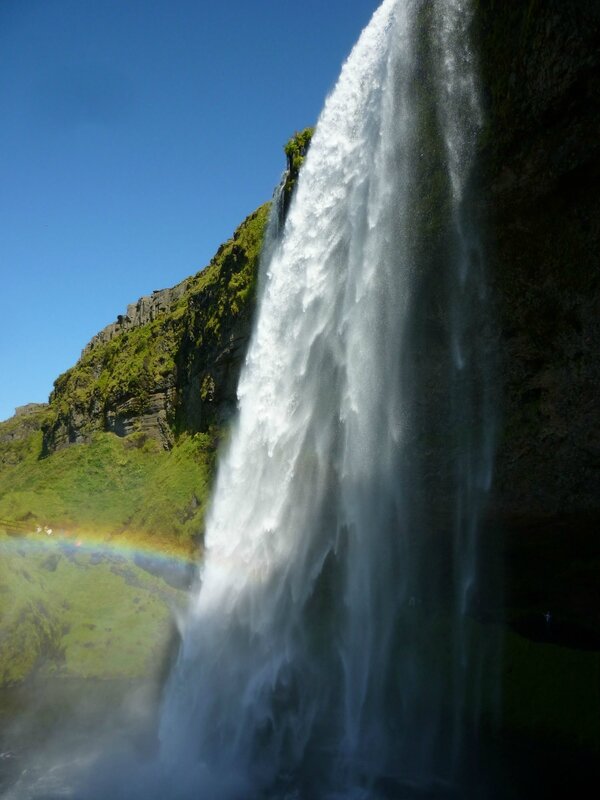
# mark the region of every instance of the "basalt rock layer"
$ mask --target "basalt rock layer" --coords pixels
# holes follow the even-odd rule
[[[44,453],[48,454],[71,444],[88,442],[96,431],[107,431],[123,436],[139,432],[160,442],[168,450],[179,432],[205,432],[227,419],[235,405],[235,390],[251,325],[259,257],[269,207],[268,203],[248,217],[237,230],[231,240],[220,247],[210,264],[201,272],[174,287],[141,299],[129,307],[126,314],[97,334],[85,348],[78,364],[57,379],[50,401],[50,418],[44,427]]]

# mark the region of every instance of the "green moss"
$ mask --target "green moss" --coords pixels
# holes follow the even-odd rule
[[[309,149],[315,129],[309,126],[300,132],[296,132],[292,138],[284,145],[284,150],[287,160],[288,174],[284,188],[284,196],[285,206],[288,206],[299,176],[299,173]]]
[[[314,131],[314,127],[309,127],[300,132],[296,132],[292,138],[288,141],[284,147],[284,151],[287,157],[289,170],[297,175],[307,154]]]
[[[176,349],[180,332],[178,325],[168,314],[164,317],[121,335],[85,354],[77,365],[57,379],[50,400],[54,418],[71,413],[76,410],[85,415],[96,416],[102,421],[102,413],[108,408],[126,398],[134,398],[133,410],[143,414],[149,394],[153,391],[168,389],[173,382]]]

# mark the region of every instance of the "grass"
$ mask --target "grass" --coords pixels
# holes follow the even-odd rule
[[[481,714],[484,729],[507,740],[535,741],[558,747],[580,748],[590,753],[600,753],[600,652],[534,641],[496,623],[483,624],[471,618],[465,618],[463,631],[471,663],[462,713],[475,718]],[[434,693],[439,681],[448,680],[448,687],[443,696],[452,697],[452,674],[456,669],[455,642],[452,637],[453,621],[442,612],[438,614],[434,609],[424,612],[417,610],[398,651],[398,660],[407,650],[418,666],[419,673]]]
[[[0,537],[0,639],[2,643],[0,659],[0,686],[16,685],[34,674],[72,678],[100,679],[135,678],[153,674],[162,663],[173,629],[173,609],[185,603],[185,593],[172,587],[159,577],[150,574],[115,552],[103,548],[97,552],[79,552],[74,545],[37,535],[22,538]]]
[[[0,475],[6,470],[11,468],[29,458],[37,458],[41,451],[42,441],[42,427],[47,421],[49,416],[47,407],[26,415],[13,417],[6,421],[0,423]]]
[[[18,464],[0,473],[0,520],[15,521],[17,528],[27,524],[32,531],[38,525],[110,536],[151,539],[154,547],[190,553],[195,549],[204,524],[204,516],[212,479],[218,436],[211,434],[182,435],[172,451],[165,451],[153,440],[136,433],[122,439],[111,433],[96,433],[89,444],[74,445],[59,451],[44,459],[38,459],[34,450]]]
[[[503,725],[510,732],[528,735],[600,752],[600,652],[579,650],[531,641],[510,631],[504,633],[501,676]]]

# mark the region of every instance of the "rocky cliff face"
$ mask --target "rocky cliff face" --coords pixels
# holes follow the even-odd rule
[[[562,753],[584,741],[596,763],[600,745],[596,686],[600,640],[600,535],[600,163],[600,4],[586,0],[513,2],[480,0],[476,19],[487,121],[481,156],[481,186],[480,221],[487,240],[487,265],[495,309],[498,436],[494,482],[483,543],[486,564],[482,589],[482,606],[490,618],[508,622],[522,638],[506,635],[504,693],[513,705],[515,731],[527,731],[550,743],[560,741]],[[489,589],[495,576],[501,575],[502,590]],[[570,713],[576,706],[580,709],[569,733]],[[519,661],[515,645],[526,641]],[[551,722],[547,709],[556,708]],[[503,707],[506,720],[512,711]]]
[[[483,153],[484,226],[488,234],[489,269],[499,328],[500,380],[503,416],[498,450],[494,513],[512,517],[600,513],[600,244],[600,4],[586,0],[507,3],[494,0],[478,2],[477,28],[487,115],[487,127]]]
[[[206,269],[174,287],[141,299],[113,324],[101,331],[85,348],[77,365],[57,379],[50,401],[50,416],[44,427],[44,453],[48,454],[71,444],[88,442],[96,431],[110,431],[122,437],[137,432],[160,441],[165,449],[170,448],[178,432],[206,431],[213,425],[220,425],[235,408],[237,379],[251,325],[259,257],[269,209],[268,203],[246,219],[228,242],[222,246]]]
[[[159,317],[173,310],[177,302],[184,296],[190,285],[192,279],[188,278],[174,287],[155,291],[149,296],[143,296],[135,303],[128,305],[126,313],[118,316],[116,321],[108,325],[92,338],[82,352],[82,357],[99,346],[108,343],[117,336],[121,334],[152,322]]]

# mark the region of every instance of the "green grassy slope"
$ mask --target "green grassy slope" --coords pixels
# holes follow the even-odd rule
[[[159,577],[148,573],[115,551],[105,549],[80,551],[73,543],[39,535],[16,539],[0,535],[0,640],[2,644],[0,662],[0,687],[17,684],[34,673],[48,676],[107,679],[140,677],[152,674],[161,666],[173,629],[173,610],[185,602],[185,592],[172,587]]]
[[[44,407],[34,412],[23,416],[16,416],[6,421],[0,423],[0,475],[12,467],[31,457],[37,458],[41,452],[42,440],[42,427],[48,422],[49,416],[48,409]]]
[[[182,435],[170,452],[162,450],[156,441],[135,433],[122,439],[111,433],[95,433],[90,444],[73,445],[43,459],[39,458],[40,439],[37,435],[28,445],[28,451],[20,463],[0,472],[0,520],[12,521],[33,531],[37,525],[109,535],[152,536],[155,547],[160,543],[168,549],[191,549],[203,528],[203,519],[215,464],[216,435],[206,434]]]

